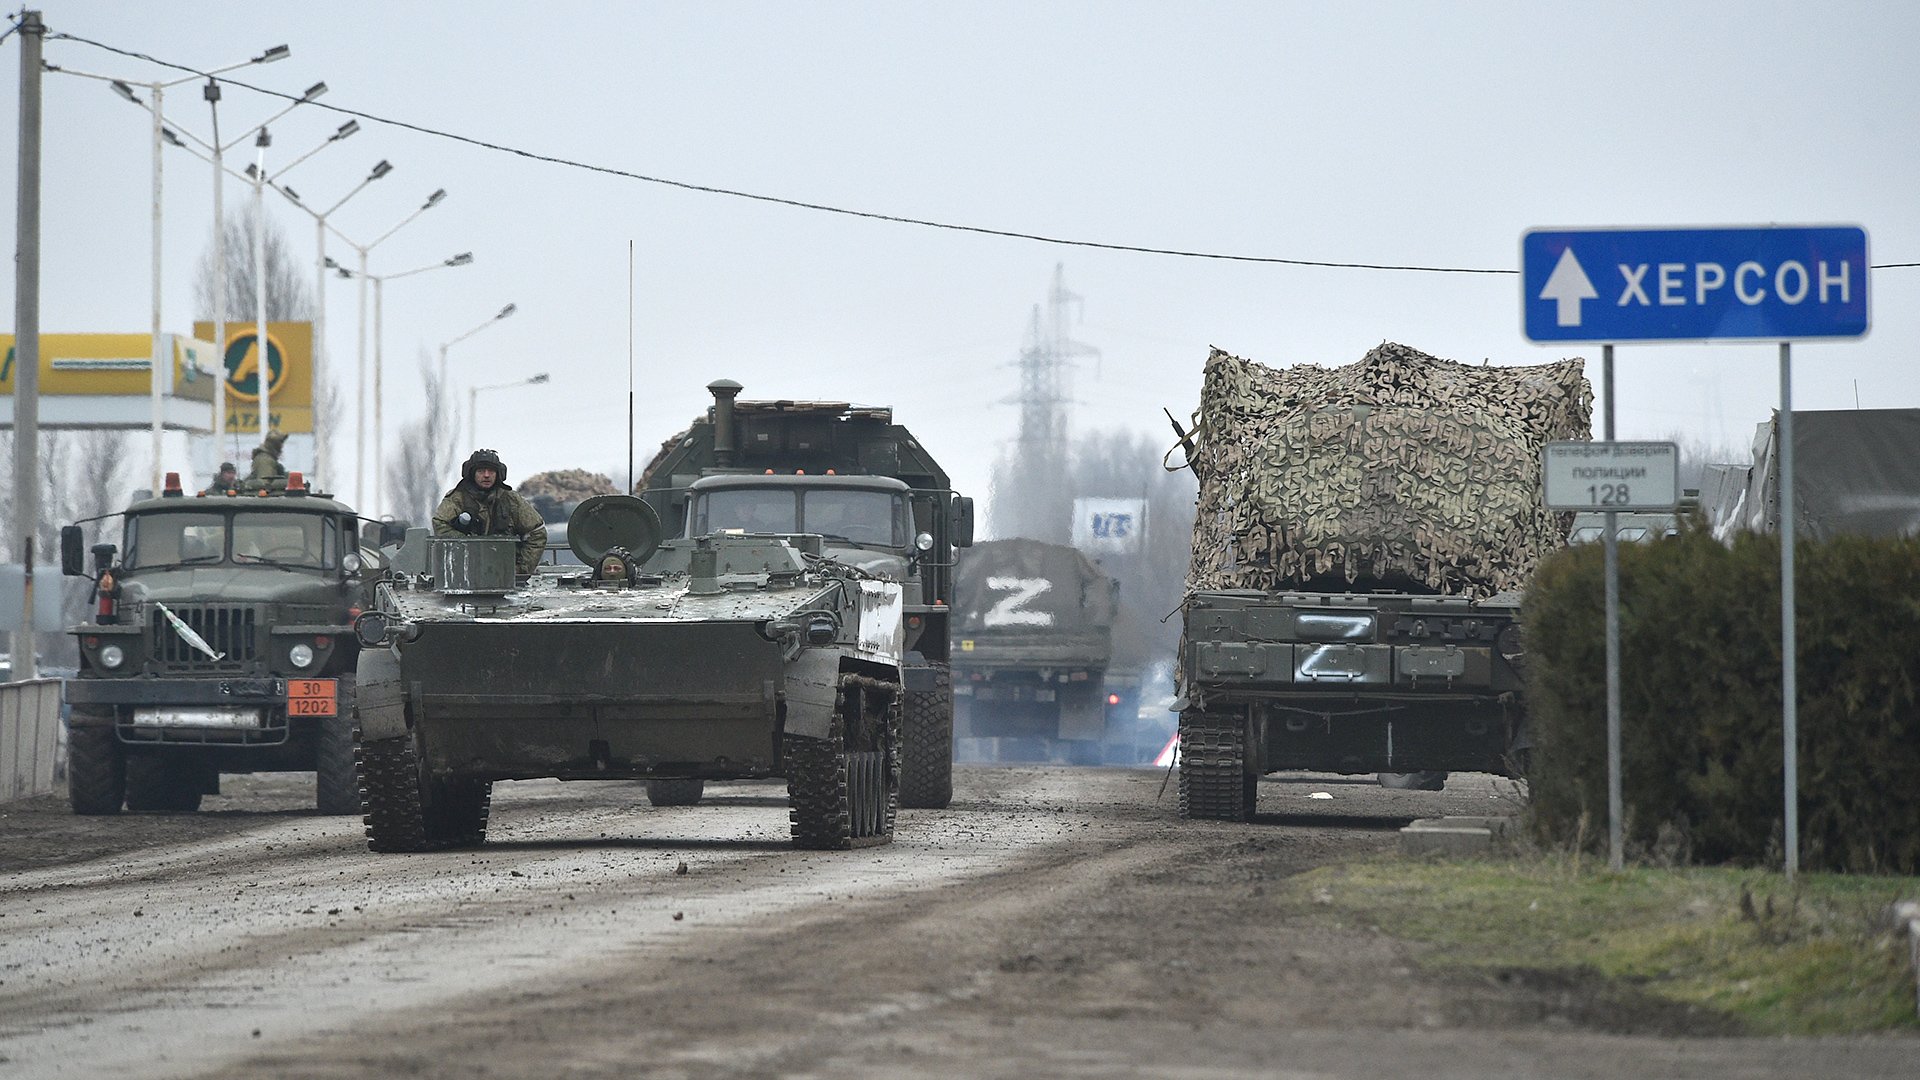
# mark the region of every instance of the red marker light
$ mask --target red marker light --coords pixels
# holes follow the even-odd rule
[[[1114,706],[1119,704],[1121,699],[1119,695],[1110,693],[1107,698],[1107,704],[1110,706]]]

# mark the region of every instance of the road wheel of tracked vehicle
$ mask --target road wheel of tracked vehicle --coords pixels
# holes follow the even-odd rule
[[[1442,771],[1421,771],[1408,773],[1377,773],[1379,787],[1399,790],[1442,791],[1449,773]]]
[[[327,815],[363,814],[354,763],[354,722],[352,716],[354,676],[347,674],[338,677],[335,716],[319,720],[315,749],[316,803],[319,813]]]
[[[74,708],[72,720],[77,721],[83,716],[102,723],[84,725],[70,721],[67,740],[69,801],[73,812],[80,815],[107,815],[120,813],[126,794],[126,763],[114,728],[110,711]]]
[[[1214,714],[1190,710],[1180,715],[1179,734],[1180,810],[1182,817],[1237,821],[1251,820],[1256,801],[1258,773],[1251,770],[1247,760],[1245,727],[1239,715]]]
[[[700,778],[664,778],[647,780],[646,791],[650,804],[655,807],[693,806],[698,804],[704,793],[704,780]]]
[[[189,813],[197,811],[201,803],[204,767],[198,762],[177,753],[154,756],[133,756],[126,761],[126,805],[129,810],[138,812]]]
[[[928,691],[909,691],[904,696],[902,727],[902,770],[900,804],[910,808],[944,809],[950,805],[952,794],[954,709],[949,667],[944,664],[930,665],[936,676],[936,688]]]
[[[784,753],[787,763],[791,833],[797,848],[824,850],[840,850],[891,843],[901,794],[900,721],[897,687],[848,676],[842,683],[841,702],[835,709],[827,737],[821,740],[792,735],[785,736]]]

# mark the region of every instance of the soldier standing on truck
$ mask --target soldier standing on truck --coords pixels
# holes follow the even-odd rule
[[[518,538],[517,574],[532,575],[546,546],[546,528],[542,517],[528,500],[514,491],[506,482],[507,468],[493,449],[476,449],[462,466],[462,479],[446,494],[433,516],[433,531],[435,536],[482,535],[510,535]]]
[[[283,486],[288,472],[280,461],[280,454],[287,437],[284,432],[272,432],[264,437],[262,444],[253,451],[249,481],[255,487],[270,487],[277,479]]]

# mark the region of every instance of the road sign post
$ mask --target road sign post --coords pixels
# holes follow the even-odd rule
[[[1791,880],[1798,871],[1798,771],[1790,341],[1804,339],[1858,338],[1869,330],[1869,269],[1867,233],[1857,226],[1666,229],[1535,229],[1521,237],[1523,329],[1531,341],[1601,343],[1604,357],[1606,445],[1614,445],[1613,345],[1625,341],[1663,342],[1724,340],[1779,341],[1782,452],[1779,488],[1781,519],[1783,756],[1785,875]],[[1609,733],[1610,843],[1613,867],[1620,868],[1617,591],[1614,513],[1629,506],[1606,506]],[[1608,497],[1633,499],[1614,490]]]

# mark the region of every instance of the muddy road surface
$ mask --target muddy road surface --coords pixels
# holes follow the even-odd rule
[[[951,811],[903,811],[895,844],[851,853],[794,852],[787,843],[783,787],[715,784],[698,808],[650,809],[638,784],[500,783],[485,847],[420,856],[367,853],[357,819],[315,817],[301,777],[235,778],[196,815],[75,819],[53,798],[0,805],[0,1077],[1036,1077],[1660,1077],[1915,1076],[1919,1047],[1909,1039],[1768,1040],[1727,1037],[1725,1024],[1576,980],[1482,980],[1425,974],[1389,926],[1308,924],[1277,893],[1286,877],[1351,852],[1392,847],[1398,827],[1421,815],[1498,812],[1512,797],[1488,777],[1457,777],[1443,793],[1396,791],[1337,777],[1271,777],[1262,783],[1260,819],[1245,825],[1180,821],[1156,771],[961,767]]]

